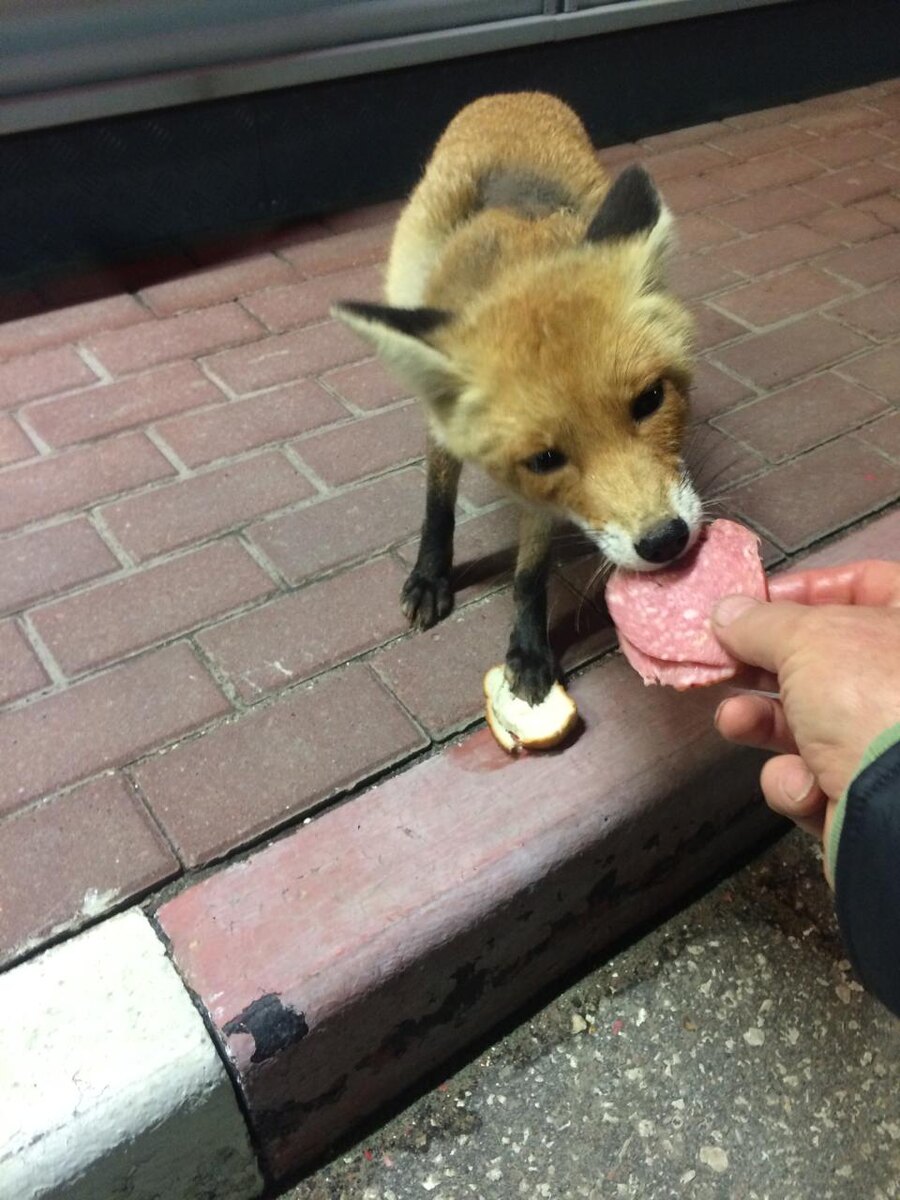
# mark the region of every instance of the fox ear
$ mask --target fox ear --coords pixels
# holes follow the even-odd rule
[[[630,243],[638,257],[638,264],[648,284],[658,283],[663,263],[673,243],[672,218],[647,171],[642,167],[634,165],[625,169],[611,186],[587,231],[585,239],[594,244],[613,242]]]
[[[452,321],[452,314],[442,310],[430,308],[400,308],[360,302],[342,302],[332,307],[332,314],[370,342],[384,361],[414,392],[419,398],[436,406],[440,406],[452,400],[459,391],[460,381],[450,359],[431,342],[430,338],[438,330]]]

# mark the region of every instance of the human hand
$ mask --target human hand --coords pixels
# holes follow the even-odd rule
[[[776,752],[763,768],[760,782],[768,805],[809,831],[826,838],[838,799],[858,769],[863,753],[872,740],[900,718],[900,564],[870,561],[773,577],[769,604],[735,596],[722,601],[713,615],[713,631],[726,649],[751,668],[741,680],[747,687],[777,693],[777,698],[746,693],[725,700],[716,714],[716,727],[729,740]]]

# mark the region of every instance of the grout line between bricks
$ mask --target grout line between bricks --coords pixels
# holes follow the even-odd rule
[[[888,414],[882,413],[864,425],[856,427],[850,431],[848,435],[857,443],[875,451],[878,455],[891,465],[897,465],[900,460],[897,456],[893,456],[883,449],[878,443],[861,439],[857,436],[861,429],[865,428],[875,423]]]
[[[379,412],[381,408],[369,410],[358,405],[341,394],[328,377],[343,368],[339,366],[319,375],[316,381],[325,391],[343,405],[352,416],[360,417],[369,411]],[[377,356],[370,356],[355,363],[346,365],[361,366],[379,362]]]
[[[233,401],[242,398],[239,394],[235,392],[222,380],[212,372],[209,368],[207,360],[203,358],[198,358],[193,360],[200,371],[222,394],[227,399]],[[208,407],[217,407],[215,404]]]
[[[422,723],[417,715],[408,707],[390,684],[373,660],[375,653],[385,647],[379,647],[361,658],[370,675],[374,677],[376,681],[398,705],[416,729],[426,740],[428,746],[441,739],[436,738]],[[408,638],[408,633],[396,638],[386,645]]]
[[[218,664],[197,640],[195,634],[200,630],[195,630],[189,634],[187,640],[196,656],[228,700],[234,710],[233,714],[225,714],[229,718],[233,718],[235,714],[240,714],[251,711],[255,706],[246,704],[238,694],[228,675],[220,669]],[[212,624],[203,628],[213,628]]]
[[[142,432],[177,472],[177,478],[186,478],[192,475],[191,470],[178,455],[176,451],[169,445],[155,427],[154,423],[142,428]]]
[[[18,425],[33,444],[40,456],[44,457],[52,453],[53,449],[34,429],[24,411],[9,410],[8,414]],[[25,462],[33,461],[33,459],[19,460]],[[13,462],[5,465],[15,465]]]
[[[247,536],[246,527],[229,536],[234,536],[245,551],[256,563],[273,581],[282,592],[291,592],[295,590],[286,578],[260,547]]]
[[[175,844],[170,837],[165,827],[158,818],[138,782],[133,776],[130,764],[126,764],[119,772],[140,809],[144,814],[152,829],[156,831],[164,845],[169,849],[178,865],[179,874],[183,874],[187,868]],[[174,873],[169,879],[177,877]]]
[[[294,469],[314,487],[320,498],[330,498],[335,494],[333,489],[304,461],[290,445],[282,445],[281,452]]]
[[[85,346],[80,342],[76,342],[73,347],[76,353],[89,368],[94,371],[101,383],[110,383],[113,379],[113,375],[96,356]]]
[[[111,578],[122,578],[127,572],[136,569],[137,563],[124,548],[110,529],[98,508],[88,512],[87,519],[107,546],[118,559],[124,569],[123,573],[115,572],[100,579],[87,581],[84,588],[70,589],[74,591],[87,590],[91,584],[109,581]],[[55,593],[53,599],[57,598]]]
[[[747,399],[732,403],[726,411],[732,411],[766,395],[771,389],[765,388],[734,370],[730,365],[713,360],[714,351],[704,351],[700,357],[703,362],[713,367],[741,386],[749,389],[755,394]]]
[[[56,660],[31,622],[30,614],[26,613],[20,615],[17,619],[33,650],[51,681],[51,686],[42,689],[36,694],[42,697],[64,690],[67,685],[67,680]],[[0,711],[8,711],[14,706],[10,704],[9,708]]]

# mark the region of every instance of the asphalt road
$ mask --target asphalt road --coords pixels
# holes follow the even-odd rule
[[[900,1196],[900,1025],[860,988],[843,956],[818,853],[804,834],[792,833],[743,870],[654,931],[590,973],[363,1140],[287,1193],[283,1200],[538,1200],[664,1200],[882,1200]]]

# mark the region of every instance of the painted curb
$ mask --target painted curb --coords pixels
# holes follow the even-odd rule
[[[262,1184],[244,1122],[231,1084],[203,1023],[148,919],[137,909],[116,917],[0,976],[0,1131],[0,1200],[35,1200],[47,1197],[85,1200],[191,1200],[213,1195],[219,1200],[246,1200],[259,1194]]]
[[[316,1160],[348,1130],[586,957],[609,947],[771,832],[776,823],[756,797],[761,755],[725,746],[712,727],[715,697],[648,690],[619,658],[578,679],[571,691],[591,731],[559,756],[508,758],[485,729],[249,858],[197,884],[161,907],[157,915],[179,970],[207,1010],[240,1082],[266,1170],[280,1181]]]

